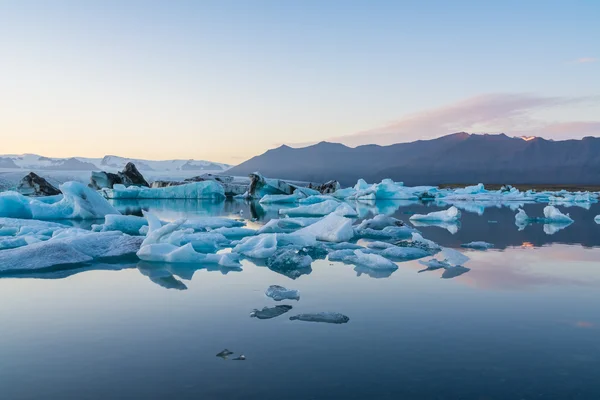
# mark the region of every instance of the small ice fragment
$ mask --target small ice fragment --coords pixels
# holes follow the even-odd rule
[[[466,248],[478,250],[486,250],[494,247],[494,245],[490,243],[488,243],[484,241],[473,241],[473,242],[462,244],[461,247]]]
[[[290,317],[290,320],[297,320],[311,322],[319,322],[326,323],[341,324],[349,322],[349,317],[339,313],[333,312],[321,312],[319,313],[309,313],[301,314],[294,316]]]
[[[232,361],[242,361],[246,360],[246,358],[243,354],[237,357],[232,359]]]
[[[425,215],[419,214],[415,214],[410,217],[410,220],[433,221],[439,221],[446,222],[457,221],[461,216],[460,212],[455,206],[448,208],[450,209],[430,213]]]
[[[600,224],[600,215],[597,215],[594,219],[594,220],[596,224]]]
[[[265,295],[271,298],[276,301],[289,300],[300,300],[300,295],[298,290],[288,289],[284,287],[277,285],[272,285],[266,290]]]
[[[398,226],[400,227],[405,225],[401,220],[381,214],[380,214],[370,219],[365,219],[355,228],[360,229],[368,229],[381,230],[389,226]]]
[[[233,354],[234,353],[228,350],[229,349],[224,349],[224,350],[220,352],[215,356],[221,358],[226,359],[228,356]]]
[[[251,312],[250,316],[259,319],[269,319],[277,317],[291,310],[293,306],[287,305],[279,305],[272,307],[265,307],[261,310],[256,309]]]
[[[559,211],[556,207],[550,205],[545,207],[543,211],[545,218],[545,222],[556,223],[572,223],[573,219],[570,218],[569,214],[564,214]]]

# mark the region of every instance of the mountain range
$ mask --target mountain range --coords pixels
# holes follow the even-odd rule
[[[388,146],[366,145],[353,148],[342,144],[323,142],[303,148],[293,148],[284,145],[266,152],[230,169],[227,173],[233,175],[245,175],[257,171],[266,176],[294,180],[322,182],[336,178],[342,185],[352,185],[359,177],[371,182],[376,182],[387,177],[411,185],[432,185],[456,183],[547,184],[600,184],[600,138],[588,137],[578,140],[553,141],[537,137],[510,137],[504,134],[471,134],[460,132],[435,139],[396,144]]]
[[[94,171],[103,170],[112,172],[122,170],[128,162],[133,162],[140,171],[152,172],[153,171],[179,171],[202,172],[225,172],[231,165],[207,161],[197,160],[171,160],[157,161],[127,158],[109,155],[99,158],[72,157],[70,158],[51,158],[34,154],[24,154],[22,155],[0,155],[0,168],[13,169],[36,170],[69,171]]]

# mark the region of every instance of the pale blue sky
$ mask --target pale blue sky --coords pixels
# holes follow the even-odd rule
[[[51,156],[100,156],[107,154],[151,158],[199,158],[236,163],[282,143],[307,143],[334,138],[353,145],[372,142],[384,144],[439,136],[454,130],[532,133],[558,138],[600,135],[600,1],[200,1],[0,1],[0,128],[3,153],[36,152]]]

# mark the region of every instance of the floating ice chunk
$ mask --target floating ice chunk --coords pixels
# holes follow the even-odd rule
[[[388,259],[396,261],[404,261],[413,260],[429,256],[430,252],[427,251],[420,248],[408,247],[393,246],[385,249],[379,254]]]
[[[436,251],[440,250],[440,246],[436,243],[430,240],[423,238],[421,234],[416,232],[412,232],[412,242],[418,246],[431,251]]]
[[[155,229],[156,226],[153,222],[150,226],[149,232],[143,242],[142,246],[159,243],[161,239],[169,235],[179,229],[185,221],[184,219],[180,219],[180,220],[173,222]]]
[[[292,309],[292,306],[288,305],[279,305],[272,307],[265,307],[261,310],[256,309],[251,312],[250,316],[259,319],[269,319],[274,318],[286,313]]]
[[[397,226],[401,227],[405,225],[401,220],[388,216],[380,214],[370,219],[365,219],[355,228],[360,229],[367,229],[382,230],[389,226]]]
[[[530,220],[529,216],[526,213],[523,209],[519,209],[515,217],[515,221],[517,225],[526,225]]]
[[[155,262],[182,263],[197,263],[216,264],[228,268],[241,268],[236,255],[231,253],[213,254],[205,254],[196,252],[190,243],[180,247],[167,243],[156,243],[147,245],[141,247],[137,254],[140,259],[144,261]]]
[[[80,234],[75,229],[72,234],[25,246],[0,252],[0,271],[40,269],[51,267],[56,265],[81,263],[90,261],[94,259],[120,256],[135,253],[140,246],[142,238],[126,235],[119,232],[109,232]]]
[[[132,186],[126,187],[120,184],[114,185],[113,190],[104,190],[108,198],[115,199],[215,199],[220,200],[225,198],[223,186],[214,181],[208,180],[206,181],[194,182],[182,185],[157,188],[152,188]]]
[[[217,354],[216,357],[219,357],[225,359],[229,356],[233,354],[235,354],[227,349],[224,349],[224,350]]]
[[[213,253],[217,251],[222,247],[226,246],[230,242],[226,237],[219,233],[211,232],[198,232],[192,233],[191,230],[178,230],[161,239],[163,242],[172,244],[179,247],[190,243],[197,252],[206,253]]]
[[[367,247],[373,249],[386,249],[391,247],[395,247],[393,244],[385,242],[377,241],[373,242],[371,242],[367,243]]]
[[[300,197],[296,194],[289,195],[266,195],[261,198],[259,203],[264,204],[281,204],[294,203],[298,202]]]
[[[569,214],[564,214],[559,211],[556,207],[549,205],[544,208],[543,213],[544,211],[545,220],[546,222],[555,223],[567,223],[569,224],[573,222],[573,219],[570,218]]]
[[[151,232],[156,230],[162,227],[162,222],[153,214],[152,214],[145,210],[142,211],[142,212],[148,223],[148,230]]]
[[[358,216],[358,214],[355,209],[346,203],[342,203],[335,209],[334,213],[341,216],[350,217],[354,217]]]
[[[395,270],[399,267],[395,263],[377,254],[367,254],[360,250],[355,250],[354,254],[356,258],[355,263],[360,265],[372,269],[376,269]]]
[[[441,252],[445,259],[445,261],[452,265],[461,265],[465,263],[470,260],[470,258],[457,250],[445,247],[442,247]]]
[[[271,298],[276,301],[289,300],[300,300],[300,295],[298,290],[288,289],[284,287],[277,285],[272,285],[266,290],[265,295]]]
[[[415,231],[414,229],[406,226],[388,226],[381,230],[377,230],[368,228],[362,229],[355,229],[355,236],[361,238],[366,238],[380,240],[389,240],[393,239],[398,240],[403,239],[410,238]]]
[[[335,211],[340,206],[340,202],[333,200],[327,200],[322,202],[314,204],[279,210],[279,214],[282,214],[292,216],[322,216],[327,215]]]
[[[129,215],[106,215],[104,224],[100,225],[94,225],[93,230],[98,232],[115,231],[119,231],[131,235],[140,235],[141,228],[148,225],[146,218]]]
[[[295,316],[290,317],[290,320],[297,320],[311,322],[331,323],[336,324],[343,324],[349,322],[349,317],[339,313],[333,312],[321,312],[319,313],[315,313],[299,314]]]
[[[308,234],[316,237],[317,240],[332,242],[346,242],[352,239],[354,235],[354,231],[352,225],[352,220],[339,215],[335,213],[332,213],[319,221],[298,231],[298,233]]]
[[[294,279],[306,273],[310,273],[311,265],[313,261],[311,257],[305,254],[301,254],[297,249],[291,248],[285,248],[281,249],[278,249],[273,255],[268,258],[266,263],[269,269]]]
[[[191,218],[185,221],[182,227],[185,228],[191,228],[197,231],[201,231],[211,229],[226,228],[241,227],[245,225],[245,222],[228,218],[220,217],[199,217],[197,218]]]
[[[594,219],[594,220],[596,224],[600,224],[600,215],[597,215]]]
[[[433,212],[424,215],[420,214],[415,214],[410,217],[410,220],[427,221],[439,221],[446,222],[457,221],[461,215],[460,211],[456,207],[452,206],[449,209],[441,211]]]
[[[308,217],[299,217],[297,218],[290,218],[272,219],[258,230],[257,233],[261,234],[264,233],[288,233],[315,223],[323,219],[319,217],[312,218]]]
[[[337,201],[336,198],[330,195],[315,195],[305,198],[297,200],[300,204],[305,205],[315,204],[330,200]]]
[[[484,241],[473,241],[473,242],[462,244],[461,247],[466,248],[478,250],[486,250],[494,247],[494,245],[490,243],[488,243]]]
[[[234,247],[232,251],[252,258],[263,259],[271,257],[277,249],[277,238],[276,234],[262,234],[257,236],[247,237],[243,239]]]
[[[90,188],[78,182],[67,182],[59,186],[63,194],[61,200],[52,203],[48,203],[37,198],[31,198],[23,196],[15,192],[10,192],[0,193],[0,217],[5,217],[46,220],[61,219],[96,219],[103,218],[109,214],[120,214],[116,209],[109,204],[107,200]]]
[[[313,246],[317,244],[316,236],[298,231],[296,232],[275,234],[277,241],[278,246],[288,246],[290,245],[300,247],[304,247]]]
[[[68,244],[61,241],[52,242],[46,241],[12,249],[0,251],[0,271],[27,270],[43,269],[58,265],[75,264],[88,262],[94,259],[86,254],[80,252]]]
[[[221,228],[215,229],[209,232],[217,233],[221,234],[227,238],[237,238],[237,239],[249,236],[253,236],[257,234],[257,230],[245,228],[235,227],[231,228],[227,227],[223,227]]]
[[[327,244],[328,248],[335,251],[340,250],[350,250],[363,249],[364,247],[354,243],[334,243],[332,244]]]
[[[445,269],[448,268],[452,268],[452,265],[445,261],[441,261],[434,258],[432,258],[432,259],[424,261],[420,260],[419,263],[427,267],[426,270],[435,270],[443,268]],[[423,272],[424,270],[420,271],[418,272]]]

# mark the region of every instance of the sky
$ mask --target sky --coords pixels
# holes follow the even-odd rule
[[[108,154],[150,159],[193,158],[236,164],[281,144],[302,145],[327,140],[355,146],[369,143],[386,144],[432,138],[458,131],[535,135],[555,139],[600,136],[600,1],[591,0],[555,1],[434,1],[324,0],[112,1],[50,1],[0,0],[0,154],[34,153],[57,157],[75,156],[98,157]]]

